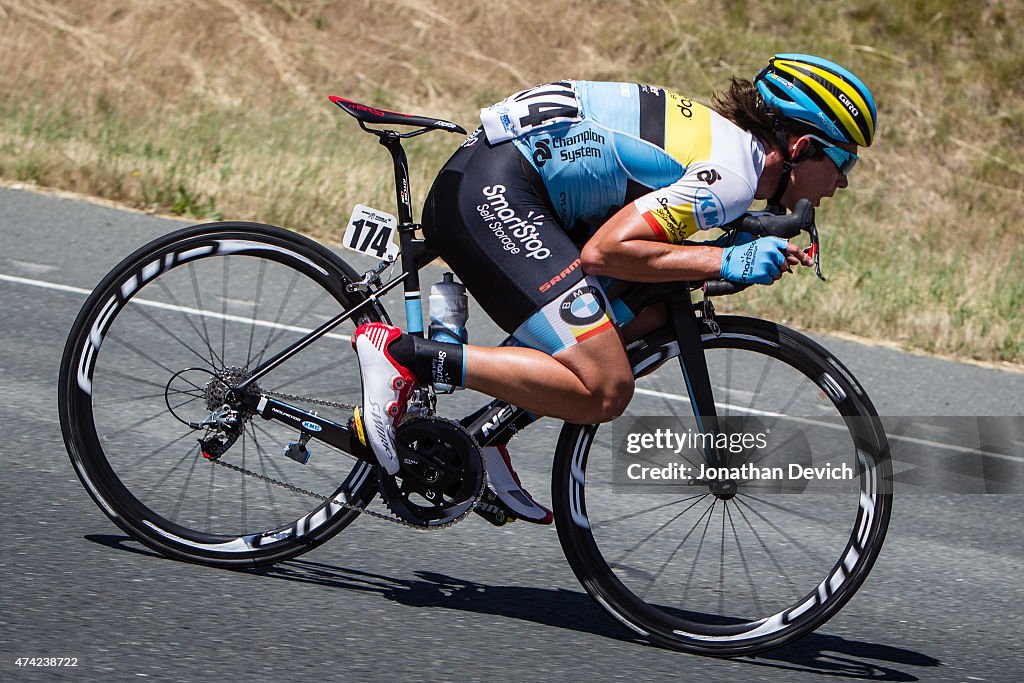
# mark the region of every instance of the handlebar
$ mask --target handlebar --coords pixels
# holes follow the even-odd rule
[[[750,233],[756,236],[771,236],[786,239],[790,239],[796,236],[802,231],[811,232],[814,227],[815,210],[811,202],[806,199],[802,199],[796,203],[793,213],[780,216],[766,213],[746,214],[725,227]]]
[[[771,236],[789,240],[802,232],[808,232],[812,243],[807,251],[814,259],[815,274],[823,281],[827,280],[820,270],[820,252],[818,235],[815,222],[815,211],[811,201],[802,199],[797,202],[792,213],[785,215],[777,215],[766,213],[745,214],[722,228],[727,231],[740,231],[749,233],[757,237]],[[730,295],[746,289],[749,285],[734,283],[723,280],[707,280],[703,286],[705,297]]]

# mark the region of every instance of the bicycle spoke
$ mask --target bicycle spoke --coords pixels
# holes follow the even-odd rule
[[[793,592],[798,592],[796,586],[783,566],[778,561],[762,537],[757,531],[747,516],[737,503],[736,508],[737,512],[743,519],[761,547],[762,550],[777,571],[786,581]]]
[[[201,338],[205,341],[207,348],[210,353],[210,361],[212,366],[216,367],[218,363],[223,368],[223,355],[218,359],[212,346],[208,329],[205,320],[206,316],[202,314],[198,316],[203,329],[201,334],[192,321],[190,316],[181,311],[186,321],[196,333]],[[205,311],[193,264],[189,263],[187,267],[192,283],[194,295],[196,302],[196,310],[201,312]],[[174,295],[166,286],[162,280],[157,280],[157,283],[169,297],[174,305],[181,309],[185,308],[179,303]]]
[[[718,500],[716,497],[706,512],[707,518],[702,532],[700,541],[697,547],[697,551],[690,569],[687,580],[685,587],[684,585],[682,600],[680,607],[685,610],[687,599],[701,554],[713,511]],[[694,530],[699,523],[699,518],[687,536]],[[701,518],[703,518],[705,513],[702,513]]]
[[[137,355],[163,370],[167,373],[168,377],[172,376],[178,372],[178,370],[174,370],[128,342],[116,334],[108,332],[107,337],[107,342],[114,341],[123,346]],[[104,374],[112,374],[117,376],[117,371],[110,369],[104,369]],[[138,379],[122,373],[122,376],[132,378],[141,383],[145,383],[147,380]],[[154,381],[150,383],[156,386],[165,386]],[[203,363],[208,363],[204,358]]]
[[[165,407],[161,407],[157,412],[134,423],[125,427],[118,427],[118,433],[122,434],[130,432],[145,424],[146,424],[158,418],[167,416],[167,412]]]
[[[771,521],[752,506],[745,496],[744,498],[733,498],[737,503],[743,505],[772,529],[788,541],[801,550],[815,561],[817,566],[821,566],[826,560],[788,533]],[[771,507],[780,507],[774,505]]]
[[[143,464],[158,454],[163,452],[185,439],[196,434],[194,431],[190,430],[183,433],[183,434],[172,441],[152,451],[148,454],[136,460],[138,464]]]
[[[138,401],[156,398],[162,398],[166,395],[164,391],[156,393],[125,396],[114,399],[104,400],[94,402],[94,408],[105,408],[117,405],[129,403],[134,403]],[[203,396],[197,396],[197,398],[203,398]],[[187,392],[179,392],[184,394]]]
[[[188,491],[196,465],[202,456],[197,445],[194,458],[193,456],[184,484],[182,486],[177,500],[171,511],[171,520],[176,522],[179,517],[181,506]],[[164,480],[173,474],[184,461],[190,457],[187,452],[186,455],[168,471],[164,478]],[[158,484],[164,482],[161,480]]]
[[[615,561],[616,564],[620,563],[626,557],[637,550],[641,546],[663,530],[669,525],[698,504],[709,494],[705,494],[692,504],[677,514],[645,537],[639,542],[621,554]]]
[[[253,323],[250,327],[250,332],[248,344],[248,348],[246,353],[247,363],[252,354],[253,343],[256,327],[255,323],[259,319],[258,314],[264,279],[266,262],[261,260],[259,266],[259,271],[257,281],[256,292],[254,297],[252,317],[251,318]]]
[[[801,512],[786,507],[762,498],[757,497],[750,493],[743,493],[742,497],[745,502],[752,500],[758,503],[784,512],[803,519],[821,524],[822,520],[820,514],[813,514]],[[793,494],[796,495],[807,495],[805,494]]]
[[[323,301],[327,296],[326,292],[322,292],[317,298],[308,305],[288,323],[284,326],[275,331],[274,335],[269,340],[257,359],[256,367],[263,363],[264,353],[270,348],[271,344],[276,343],[286,332],[295,331],[287,329],[297,327],[297,323],[307,317],[311,311]]]
[[[657,579],[662,575],[669,564],[689,538],[690,536],[700,523],[700,520],[714,508],[716,499],[715,499],[706,511],[699,516],[689,531],[685,534],[683,538],[661,565],[656,573],[648,582],[648,586],[640,596],[645,597],[650,588]]]
[[[279,305],[265,343],[262,349],[260,349],[258,357],[254,363],[251,356],[247,358],[246,367],[251,367],[255,364],[257,366],[261,364],[266,352],[273,340],[275,331],[280,329],[280,321],[282,316],[287,309],[298,280],[298,274],[293,272],[284,296]]]
[[[751,574],[750,567],[745,554],[730,509],[729,501],[726,501],[724,508],[736,543],[737,552],[746,577],[751,589],[751,594],[754,601],[757,614],[763,614],[764,611],[760,602],[756,585]]]
[[[592,524],[592,528],[596,529],[640,516],[667,507],[698,498],[701,498],[708,494],[697,494],[693,496],[666,503],[618,517]]]
[[[207,364],[211,367],[216,367],[211,361],[160,322],[151,314],[143,308],[136,306],[133,310],[153,324],[156,327],[165,333],[169,338],[174,340],[202,361],[203,364]],[[132,347],[132,350],[138,351]],[[121,341],[122,343],[128,343]]]

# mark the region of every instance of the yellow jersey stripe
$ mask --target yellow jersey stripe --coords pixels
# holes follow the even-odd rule
[[[665,111],[665,151],[682,164],[688,167],[694,160],[704,160],[709,158],[711,149],[710,118],[710,111],[707,107],[672,92],[666,92]]]

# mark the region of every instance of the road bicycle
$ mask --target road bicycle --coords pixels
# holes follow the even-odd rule
[[[458,421],[439,415],[434,387],[417,387],[396,433],[402,468],[393,477],[383,471],[359,435],[354,413],[361,399],[360,372],[348,342],[359,323],[391,320],[382,303],[386,294],[403,286],[407,333],[423,334],[419,271],[435,257],[428,244],[416,236],[404,139],[434,130],[467,133],[451,121],[388,112],[334,96],[330,98],[391,153],[396,182],[397,218],[360,206],[346,234],[346,245],[381,257],[380,264],[360,275],[332,250],[302,235],[266,224],[221,222],[190,226],[157,239],[129,255],[98,284],[73,324],[59,371],[59,413],[65,442],[78,477],[102,511],[132,538],[169,557],[217,567],[246,568],[280,562],[316,548],[363,515],[418,529],[446,529],[475,511],[496,526],[511,521],[489,492],[479,448],[507,443],[538,418],[497,399]],[[626,344],[638,386],[625,416],[605,425],[564,424],[555,447],[551,492],[558,537],[568,562],[584,588],[610,615],[644,639],[676,650],[713,655],[753,654],[791,642],[832,618],[860,587],[880,552],[891,512],[890,464],[883,431],[869,397],[847,368],[817,342],[776,322],[715,313],[710,299],[742,289],[723,281],[635,286],[623,299],[635,311],[660,306],[667,322]],[[639,485],[622,468],[623,447],[642,415],[692,421],[691,435],[725,435],[731,419],[783,436],[761,461],[802,466],[822,457],[850,465],[855,475],[827,490],[796,489],[730,474],[735,449],[708,441],[671,456],[719,473]],[[787,216],[747,215],[734,226],[754,234],[790,237],[807,231],[818,259],[813,210],[806,202]]]

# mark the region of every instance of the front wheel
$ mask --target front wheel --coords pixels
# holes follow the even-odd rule
[[[707,461],[698,450],[672,447],[657,454],[676,461],[676,470],[661,468],[667,460],[644,461],[654,452],[622,448],[633,433],[672,423],[680,433],[695,421],[679,371],[664,364],[679,355],[678,340],[663,330],[628,346],[637,380],[636,392],[627,414],[606,425],[564,425],[554,460],[553,499],[559,539],[571,567],[587,591],[616,619],[650,641],[678,650],[721,656],[755,654],[790,642],[813,630],[837,613],[862,584],[880,552],[891,512],[891,469],[884,434],[872,404],[850,373],[819,344],[787,328],[756,319],[720,316],[721,335],[702,336],[717,412],[723,424],[743,424],[748,431],[768,434],[766,449],[749,462],[764,472],[828,472],[853,472],[852,477],[818,484],[753,479],[749,471],[712,480],[693,477]],[[689,467],[690,479],[636,481],[646,466],[669,475]]]
[[[121,262],[96,288],[74,323],[62,360],[59,383],[59,412],[64,439],[76,472],[100,508],[129,535],[168,556],[214,566],[243,567],[277,562],[311,549],[347,526],[360,513],[338,503],[364,507],[377,492],[376,467],[314,441],[309,443],[310,458],[304,465],[284,455],[289,443],[300,441],[298,427],[242,411],[234,439],[216,459],[205,458],[200,440],[211,433],[196,426],[224,405],[226,388],[247,378],[253,369],[325,321],[363,299],[345,288],[357,276],[338,256],[312,240],[280,228],[248,223],[216,223],[185,228],[151,242]],[[348,321],[260,378],[252,391],[289,396],[287,402],[343,424],[351,413],[344,405],[360,402],[360,374],[348,336],[357,324],[386,318],[380,306],[368,305],[355,320]],[[328,497],[323,502],[302,491]]]

